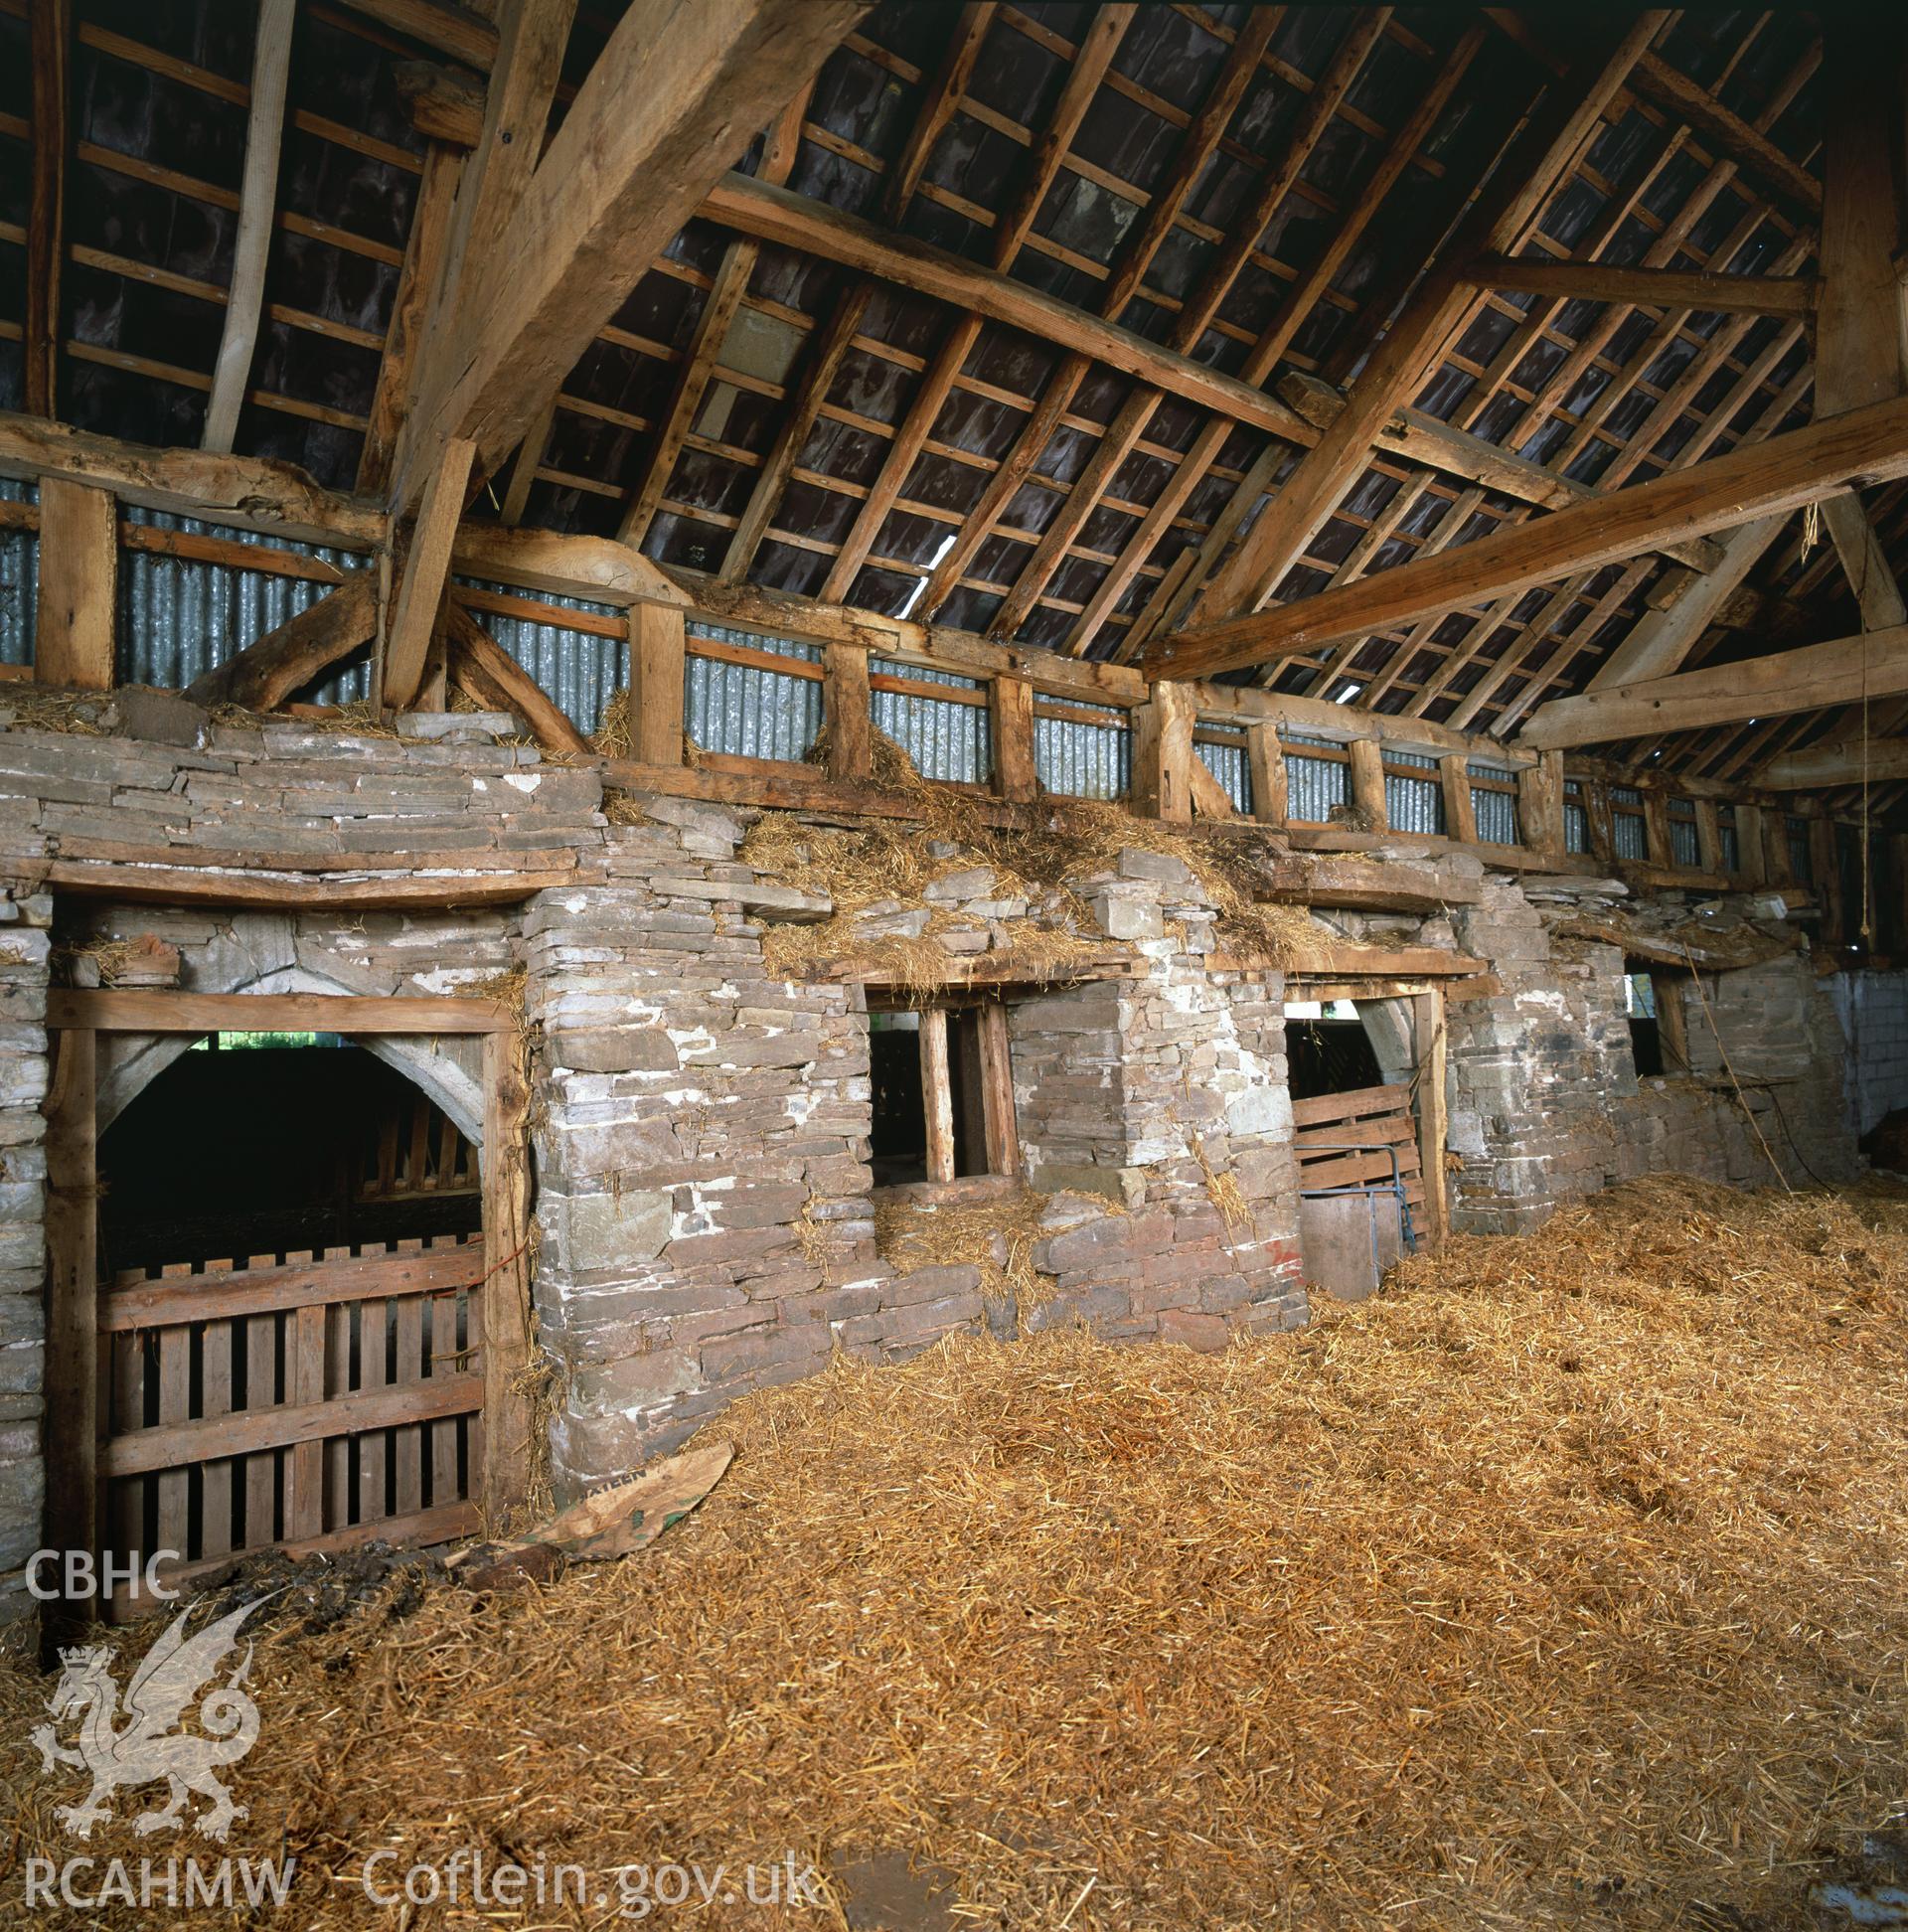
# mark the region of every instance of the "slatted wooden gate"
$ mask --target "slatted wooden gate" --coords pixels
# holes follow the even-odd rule
[[[338,1549],[376,1538],[408,1543],[446,1539],[496,1520],[521,1500],[528,1475],[529,1421],[523,1385],[529,1351],[524,1089],[513,1044],[516,1020],[496,1002],[475,999],[55,991],[47,1013],[57,1043],[49,1100],[48,1546],[109,1554],[114,1563],[176,1549],[159,1580],[190,1580],[249,1549]],[[482,1233],[313,1253],[279,1253],[97,1280],[96,1035],[205,1032],[225,1030],[482,1037],[485,1099]],[[71,1639],[99,1606],[80,1598],[47,1604],[42,1647]],[[119,1617],[156,1607],[135,1589],[114,1596],[107,1613]]]
[[[159,1571],[169,1585],[188,1580],[248,1549],[370,1539],[430,1542],[470,1532],[479,1523],[471,1485],[482,1464],[482,1236],[446,1237],[324,1253],[251,1256],[244,1262],[122,1274],[98,1295],[102,1515],[107,1543],[119,1556],[177,1552]],[[135,1591],[120,1608],[140,1608]]]
[[[1396,1149],[1398,1167],[1414,1219],[1421,1219],[1424,1200],[1419,1152],[1419,1128],[1413,1114],[1409,1089],[1403,1085],[1386,1085],[1311,1097],[1293,1102],[1301,1191],[1386,1184],[1393,1173],[1389,1149]]]
[[[1306,1280],[1343,1298],[1357,1299],[1375,1290],[1384,1270],[1402,1253],[1406,1214],[1415,1233],[1425,1232],[1425,1201],[1419,1154],[1420,1128],[1411,1111],[1409,1089],[1396,1084],[1317,1096],[1294,1102],[1295,1146],[1299,1162],[1300,1225]],[[1393,1189],[1394,1179],[1403,1192],[1403,1209]],[[1373,1193],[1319,1191],[1375,1189]]]

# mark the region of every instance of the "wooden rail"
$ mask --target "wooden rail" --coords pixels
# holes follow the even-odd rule
[[[1641,776],[1433,724],[1246,687],[1195,681],[1151,683],[1134,667],[1078,659],[759,589],[666,574],[624,545],[513,531],[482,567],[523,595],[457,587],[463,616],[513,614],[628,644],[632,698],[631,759],[604,766],[609,782],[768,805],[906,814],[907,803],[874,783],[871,700],[890,696],[986,714],[989,771],[978,789],[1012,807],[1035,801],[1042,788],[1037,734],[1050,722],[1086,722],[1068,707],[1092,705],[1131,739],[1128,809],[1169,819],[1237,818],[1286,831],[1300,848],[1352,850],[1409,836],[1431,850],[1460,846],[1498,869],[1619,874],[1639,883],[1701,889],[1806,888],[1828,944],[1853,938],[1834,854],[1852,824],[1789,793]],[[696,658],[745,667],[819,689],[830,737],[827,766],[743,757],[715,744],[685,752],[686,668]],[[117,505],[142,493],[115,469],[74,474],[72,453],[53,449],[15,466],[40,473],[47,496],[99,513],[64,523],[98,531],[91,548],[162,550],[214,566],[331,579],[344,574],[326,563],[269,545],[167,532],[119,519]],[[95,688],[111,682],[113,569],[82,572],[81,596],[39,671]],[[56,860],[51,884],[71,889],[185,895],[192,863],[184,852],[163,874]],[[1343,809],[1326,819],[1300,817],[1288,762],[1293,756],[1344,766]],[[312,884],[313,902],[404,902],[449,890],[428,880]],[[1390,824],[1386,784],[1401,779],[1435,786],[1442,832],[1408,831]],[[1477,808],[1494,795],[1513,800],[1514,844],[1481,837]],[[694,618],[745,635],[812,645],[811,658],[688,632]],[[1235,746],[1246,781],[1230,795],[1200,755]],[[504,875],[465,880],[455,888],[473,900],[517,891]],[[47,523],[43,505],[5,504],[0,523],[24,531]],[[602,598],[597,610],[567,611],[538,594],[556,589]],[[60,572],[63,545],[42,529],[41,568]],[[1908,864],[1908,845],[1897,839],[1886,903]],[[1641,814],[1611,796],[1628,788],[1643,794]],[[321,1022],[266,1019],[254,1024],[311,1026]],[[1890,932],[1892,945],[1908,951],[1908,932]],[[372,527],[343,533],[361,547]],[[943,685],[922,672],[970,681]],[[1641,836],[1621,821],[1641,815]]]

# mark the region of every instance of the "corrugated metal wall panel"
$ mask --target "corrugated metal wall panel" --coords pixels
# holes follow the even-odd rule
[[[1251,816],[1252,808],[1249,762],[1242,733],[1238,742],[1195,741],[1194,751],[1224,790],[1234,809],[1243,816]]]
[[[1813,884],[1812,846],[1808,820],[1790,815],[1786,821],[1786,837],[1792,871],[1797,881],[1806,885]]]
[[[1515,796],[1475,784],[1472,789],[1472,800],[1479,838],[1484,842],[1514,845],[1518,842]],[[1514,782],[1514,773],[1510,768],[1486,761],[1471,760],[1467,767],[1470,778],[1500,783]]]
[[[1671,851],[1673,863],[1680,867],[1695,868],[1700,865],[1700,847],[1697,826],[1692,822],[1673,817],[1670,823]]]
[[[1441,784],[1435,780],[1414,778],[1387,772],[1384,778],[1387,822],[1390,829],[1420,835],[1444,835],[1445,819]]]
[[[1736,874],[1741,871],[1739,834],[1734,824],[1722,824],[1719,829],[1719,839],[1721,863],[1725,873]]]
[[[1587,809],[1580,804],[1566,801],[1563,806],[1563,817],[1566,851],[1573,854],[1588,854],[1590,847]]]
[[[1620,811],[1613,814],[1613,838],[1616,855],[1621,858],[1642,861],[1648,858],[1647,823],[1641,814]]]
[[[32,664],[37,601],[38,536],[29,530],[0,530],[0,663],[23,666]],[[37,484],[0,478],[0,501],[38,503]]]
[[[991,717],[986,707],[876,690],[870,695],[873,725],[903,747],[922,776],[945,781],[985,783],[992,772]],[[975,692],[981,691],[981,681],[892,661],[870,658],[870,674]]]
[[[1068,704],[1060,707],[1060,716],[1036,716],[1034,724],[1034,760],[1037,779],[1049,793],[1103,800],[1124,797],[1130,792],[1132,729],[1121,710]]]
[[[822,683],[691,654],[686,665],[685,724],[688,735],[700,748],[721,754],[798,762],[818,737],[823,722]],[[691,620],[686,626],[689,637],[715,640],[812,663],[821,661],[819,646]]]
[[[332,586],[322,580],[294,578],[195,560],[122,549],[119,556],[119,681],[180,689],[316,602]],[[128,522],[315,559],[347,572],[369,565],[370,559],[331,548],[302,545],[133,506],[121,506]],[[370,666],[367,660],[334,673],[307,695],[315,702],[335,705],[370,697]]]
[[[1291,817],[1301,821],[1323,823],[1329,821],[1333,810],[1350,802],[1349,767],[1341,763],[1289,751],[1285,753],[1288,785],[1288,810]]]
[[[628,682],[628,640],[480,609],[471,613],[495,642],[522,666],[586,735],[597,731],[610,699]],[[538,602],[581,613],[620,620],[623,614],[612,607],[570,597],[539,594]],[[507,597],[523,594],[507,586],[462,578],[456,580]]]
[[[1472,798],[1479,839],[1485,842],[1512,845],[1518,844],[1516,801],[1513,795],[1481,787],[1473,787]]]

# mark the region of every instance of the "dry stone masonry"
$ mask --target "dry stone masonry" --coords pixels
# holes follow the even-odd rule
[[[1117,966],[1104,977],[1019,987],[1007,1011],[1012,1082],[1026,1175],[1045,1197],[1032,1257],[1046,1293],[1020,1308],[984,1258],[900,1270],[876,1247],[868,996],[857,980],[771,971],[763,947],[786,922],[827,916],[829,903],[741,856],[753,814],[663,795],[606,800],[594,769],[550,764],[484,720],[438,720],[431,738],[213,723],[189,706],[124,692],[94,705],[81,729],[0,728],[0,1569],[11,1583],[40,1539],[47,987],[73,949],[149,933],[178,950],[186,990],[455,994],[521,970],[533,1042],[537,1339],[555,1370],[552,1468],[559,1497],[631,1470],[754,1387],[817,1373],[837,1353],[895,1363],[951,1334],[1086,1323],[1108,1338],[1157,1338],[1200,1348],[1306,1320],[1281,973],[1215,953],[1216,906],[1184,862],[1137,846],[1065,884]],[[1793,1180],[1852,1173],[1854,1131],[1908,1097],[1902,975],[1819,976],[1794,925],[1762,900],[1693,908],[1673,893],[1635,903],[1612,882],[1526,880],[1402,846],[1391,858],[1438,882],[1465,868],[1477,900],[1433,916],[1331,914],[1345,935],[1474,954],[1492,979],[1449,1010],[1449,1117],[1456,1223],[1476,1230],[1517,1230],[1617,1178],[1668,1165],[1754,1185],[1778,1162]],[[146,874],[240,873],[263,850],[304,856],[342,890],[369,876],[527,869],[540,883],[526,898],[456,910],[240,910],[49,891],[48,862],[136,858]],[[1695,921],[1743,954],[1733,969],[1661,985],[1683,1002],[1688,1071],[1639,1080],[1623,1001],[1624,948],[1608,931],[1679,932]],[[955,957],[1009,949],[1038,909],[954,853],[919,903],[867,907],[866,935],[933,933]],[[376,1044],[479,1142],[483,1095],[475,1046],[451,1040]],[[179,1038],[101,1043],[102,1124],[183,1048]],[[1378,1033],[1387,1078],[1409,1078],[1408,1051]],[[1856,1082],[1843,1029],[1868,1043]]]

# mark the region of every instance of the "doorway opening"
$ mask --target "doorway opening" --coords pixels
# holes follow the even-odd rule
[[[475,1528],[482,1466],[484,1210],[477,1151],[426,1095],[366,1049],[329,1035],[220,1035],[195,1043],[128,1103],[98,1139],[99,1533],[103,1545],[122,1555],[163,1556],[161,1571],[175,1585],[209,1573],[237,1554],[277,1545],[339,1547],[371,1539],[435,1542]]]

